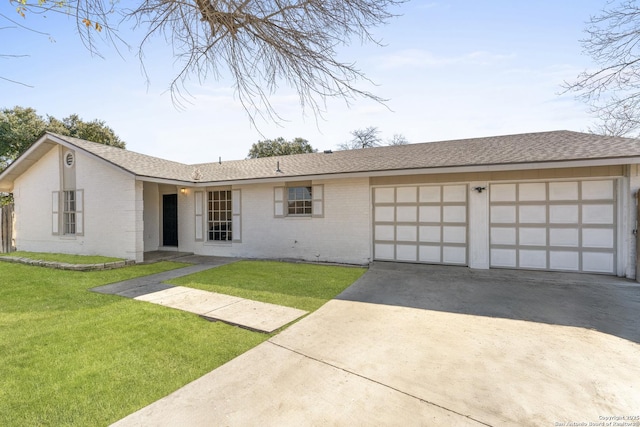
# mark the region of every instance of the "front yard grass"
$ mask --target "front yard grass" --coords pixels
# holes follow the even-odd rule
[[[18,264],[0,263],[0,426],[82,426],[107,425],[164,396],[262,342],[270,336],[223,324],[208,322],[192,314],[116,296],[89,292],[88,288],[183,266],[183,264],[165,262],[106,271],[86,272],[65,271]]]
[[[241,261],[172,280],[168,283],[194,288],[270,303],[311,311],[315,310],[337,295],[361,276],[366,271],[364,268],[269,261]]]
[[[89,292],[89,288],[184,266],[178,263],[164,262],[105,271],[79,272],[0,262],[0,426],[69,426],[108,425],[181,387],[268,339],[270,335],[250,331],[219,322],[211,323],[190,313],[120,297]],[[339,293],[364,273],[365,269],[357,268],[271,262],[243,261],[171,281],[184,285],[313,311]]]

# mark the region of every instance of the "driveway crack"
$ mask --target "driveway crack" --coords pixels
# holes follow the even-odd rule
[[[269,340],[267,342],[283,349],[297,354],[303,357],[342,371],[349,374],[356,376],[365,380],[379,385],[420,401],[426,404],[434,406],[446,411],[473,421],[485,426],[493,427],[493,426],[470,416],[456,411],[433,402],[424,399],[389,385],[349,370],[317,358],[312,357],[301,352]]]

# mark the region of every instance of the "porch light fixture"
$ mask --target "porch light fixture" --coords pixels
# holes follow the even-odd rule
[[[473,190],[477,191],[478,193],[482,193],[482,191],[486,190],[486,187],[477,186],[472,188],[474,189]]]
[[[186,194],[186,188],[182,187],[180,190],[180,193],[184,195]]]

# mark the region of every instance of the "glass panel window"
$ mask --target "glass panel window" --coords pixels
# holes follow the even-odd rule
[[[63,230],[65,235],[72,235],[76,234],[76,191],[64,191],[63,194],[64,199],[63,222]]]
[[[232,220],[231,204],[232,192],[229,190],[208,191],[209,210],[208,213],[208,241],[232,241]]]
[[[312,187],[289,187],[287,195],[287,203],[288,215],[312,215]]]

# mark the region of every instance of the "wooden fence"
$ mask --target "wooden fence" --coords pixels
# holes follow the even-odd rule
[[[13,234],[14,212],[14,204],[8,204],[0,207],[0,253],[4,253],[16,251],[13,242]]]

